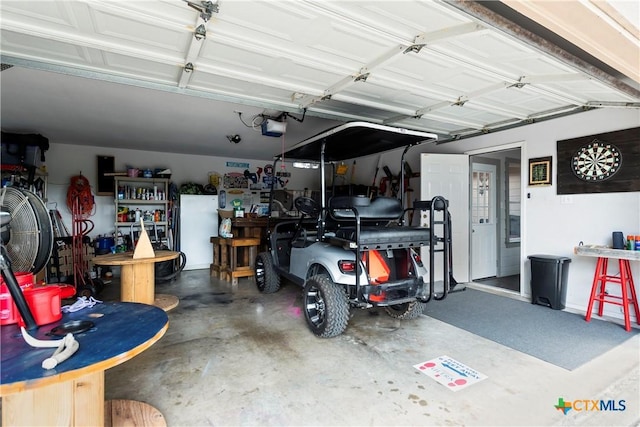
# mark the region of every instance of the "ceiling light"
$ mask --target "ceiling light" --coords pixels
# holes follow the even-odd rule
[[[305,169],[317,169],[319,168],[319,164],[317,163],[303,162],[294,162],[293,165],[294,168]]]
[[[241,137],[237,134],[233,134],[235,135],[227,135],[227,139],[231,142],[237,144],[241,142]]]

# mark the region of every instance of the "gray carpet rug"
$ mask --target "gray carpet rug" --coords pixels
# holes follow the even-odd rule
[[[473,289],[467,288],[466,290],[449,294],[444,301],[431,301],[425,310],[424,314],[467,331],[568,370],[573,370],[622,343],[640,331],[634,328],[629,332],[625,331],[623,326],[594,318],[589,322],[584,321],[584,316],[529,303]]]

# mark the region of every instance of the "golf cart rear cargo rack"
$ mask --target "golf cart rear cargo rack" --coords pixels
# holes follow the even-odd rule
[[[401,200],[387,197],[379,197],[372,200],[365,196],[338,196],[330,199],[328,213],[331,220],[335,222],[335,227],[325,226],[325,240],[329,243],[355,252],[357,260],[362,259],[362,254],[371,250],[406,249],[430,246],[428,267],[430,283],[430,292],[427,301],[434,295],[434,268],[436,252],[443,252],[443,265],[444,289],[443,294],[435,299],[442,299],[446,297],[450,284],[450,265],[449,261],[451,246],[450,216],[448,210],[448,201],[441,196],[436,196],[431,200],[415,202],[412,208],[402,209]],[[403,226],[403,216],[411,210],[428,211],[429,227]],[[356,275],[356,286],[360,288],[359,271]]]

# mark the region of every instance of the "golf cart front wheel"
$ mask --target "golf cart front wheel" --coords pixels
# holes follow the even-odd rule
[[[255,263],[255,280],[259,291],[263,293],[274,293],[278,291],[280,287],[280,277],[275,270],[273,265],[273,261],[270,253],[266,252],[262,252],[257,255]]]

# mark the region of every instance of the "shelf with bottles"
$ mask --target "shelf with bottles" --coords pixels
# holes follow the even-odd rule
[[[119,204],[123,204],[144,205],[155,205],[159,204],[168,203],[168,200],[158,200],[150,199],[146,200],[142,199],[120,199],[118,200]]]
[[[126,227],[130,228],[139,226],[141,220],[147,223],[152,223],[159,227],[166,228],[171,226],[170,215],[171,202],[168,198],[168,192],[169,178],[149,178],[115,176],[115,202],[116,212],[115,227]]]
[[[116,216],[116,222],[124,225],[138,223],[142,220],[145,222],[151,222],[160,225],[167,225],[167,210],[163,207],[162,209],[152,208],[159,205],[147,202],[144,204],[146,204],[149,209],[141,209],[139,205],[134,208],[122,205],[118,205]],[[124,201],[128,204],[132,204],[133,203]]]
[[[117,227],[136,227],[140,225],[140,221],[136,222],[135,221],[131,222],[116,222]],[[160,221],[158,222],[145,222],[145,224],[153,224],[159,227],[169,226],[169,221]]]
[[[153,202],[166,203],[168,200],[168,179],[154,178],[129,178],[117,177],[115,180],[117,190],[116,195],[116,199],[121,203],[146,203]]]

